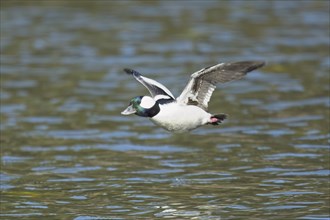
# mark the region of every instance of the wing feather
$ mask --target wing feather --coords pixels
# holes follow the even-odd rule
[[[207,110],[209,101],[215,88],[217,83],[226,83],[231,81],[240,79],[245,76],[248,72],[261,67],[264,65],[264,62],[258,61],[241,61],[243,62],[226,63],[222,63],[202,69],[192,74],[190,80],[181,94],[177,99],[178,103],[190,105],[196,105],[206,110]]]
[[[124,69],[125,72],[134,76],[134,78],[147,88],[151,95],[153,97],[157,99],[175,99],[174,96],[165,86],[158,82],[154,80],[143,76],[138,72],[134,70],[130,69]]]

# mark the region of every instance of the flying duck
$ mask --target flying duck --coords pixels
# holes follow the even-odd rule
[[[180,96],[176,98],[165,86],[154,80],[143,76],[137,71],[130,69],[123,69],[126,73],[131,75],[149,90],[151,96],[138,96],[131,99],[129,105],[121,114],[126,115],[135,114],[144,117],[148,117],[154,123],[171,132],[180,133],[190,131],[205,124],[218,125],[228,116],[222,113],[218,114],[212,114],[207,111],[208,107],[208,103],[218,83],[226,83],[244,77],[247,73],[263,66],[265,63],[261,61],[243,61],[241,62],[221,63],[216,65],[204,68],[192,74],[190,79]]]

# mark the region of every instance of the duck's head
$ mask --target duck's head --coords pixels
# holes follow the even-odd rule
[[[146,117],[152,117],[159,113],[160,109],[159,105],[152,97],[148,96],[138,96],[133,98],[132,98],[130,102],[128,107],[123,111],[121,113],[122,115],[126,115],[135,114],[139,116]]]

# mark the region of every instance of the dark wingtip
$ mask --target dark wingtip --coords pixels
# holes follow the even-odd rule
[[[265,65],[265,62],[263,61],[242,61],[238,62],[228,63],[226,69],[228,70],[235,71],[239,71],[245,73],[245,74],[254,70],[260,68]]]
[[[249,72],[262,67],[266,64],[264,61],[247,61],[245,62],[250,64],[247,69],[246,72]]]
[[[266,62],[264,61],[254,61],[256,68],[260,68],[266,65]]]
[[[243,61],[239,62],[236,63],[240,64],[243,64],[251,66],[257,68],[259,68],[265,65],[265,62],[263,61]]]
[[[135,76],[137,76],[142,75],[140,73],[132,69],[126,68],[122,69],[128,74]]]
[[[127,68],[122,69],[128,74],[133,74],[133,72],[134,70]]]

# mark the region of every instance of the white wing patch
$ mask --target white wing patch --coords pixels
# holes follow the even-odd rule
[[[209,102],[213,92],[215,90],[216,86],[213,84],[209,82],[205,81],[200,81],[199,86],[199,87],[195,93],[191,92],[190,91],[190,95],[186,101],[187,103],[185,104],[194,104],[206,110],[208,106],[208,102]]]
[[[171,96],[171,98],[175,99],[174,96],[165,86],[158,82],[152,79],[142,76],[139,76],[147,83],[153,85],[160,88],[164,91],[170,96]]]
[[[212,84],[205,81],[202,84],[201,88],[198,95],[198,100],[202,105],[204,109],[207,109],[208,105],[208,101],[209,102],[213,92],[215,90],[216,86]]]
[[[126,68],[123,70],[128,74],[132,75],[138,81],[147,88],[150,93],[152,97],[154,97],[158,95],[162,95],[174,100],[175,99],[173,95],[165,86],[158,82],[154,80],[143,76],[138,72],[134,70]]]
[[[155,101],[162,99],[172,99],[172,97],[165,95],[163,95],[159,94],[161,95],[156,95],[154,98]]]

